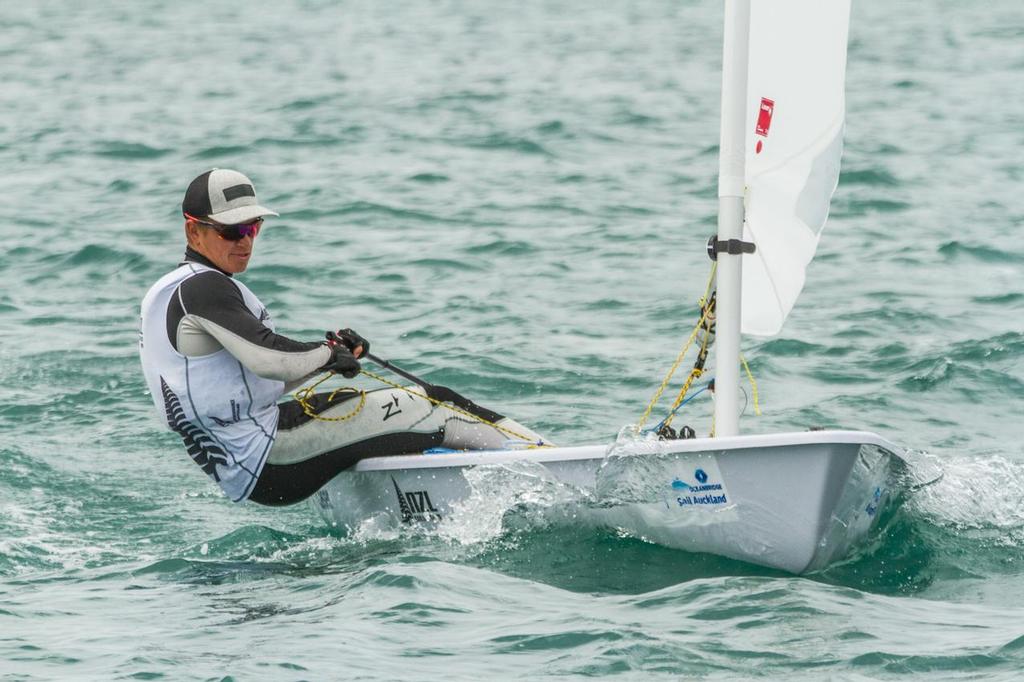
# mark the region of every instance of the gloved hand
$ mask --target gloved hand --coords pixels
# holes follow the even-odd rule
[[[328,331],[326,335],[329,345],[336,343],[340,343],[347,347],[349,351],[355,354],[356,349],[361,345],[363,350],[355,357],[364,357],[369,351],[370,347],[370,343],[364,338],[352,329],[347,328],[334,332]]]
[[[325,371],[331,371],[342,374],[345,378],[353,378],[358,374],[361,368],[359,363],[348,348],[341,342],[333,342],[329,337],[327,344],[331,349],[332,353],[328,362],[319,369]]]

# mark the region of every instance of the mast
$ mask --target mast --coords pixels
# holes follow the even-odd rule
[[[745,160],[745,140],[750,0],[725,0],[725,24],[723,49],[719,192],[718,241],[742,239],[744,218]],[[739,431],[739,368],[742,254],[718,253],[717,282],[715,388],[715,436],[736,436]]]

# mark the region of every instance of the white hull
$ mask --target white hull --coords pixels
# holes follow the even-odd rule
[[[392,456],[367,459],[333,479],[314,498],[314,505],[327,522],[350,533],[368,523],[397,526],[403,523],[433,523],[446,517],[473,513],[472,502],[482,471],[511,472],[515,475],[502,477],[502,488],[521,484],[528,502],[531,485],[555,485],[570,492],[576,512],[604,525],[668,547],[715,554],[799,574],[823,568],[844,555],[869,532],[890,497],[891,472],[902,465],[901,449],[871,432],[817,431],[809,432],[634,443],[609,448],[602,445],[529,450]]]

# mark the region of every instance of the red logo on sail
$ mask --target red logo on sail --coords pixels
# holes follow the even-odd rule
[[[755,131],[758,136],[767,138],[769,132],[775,105],[774,101],[770,99],[762,97]],[[756,152],[761,153],[763,146],[762,140],[758,140],[756,146]]]

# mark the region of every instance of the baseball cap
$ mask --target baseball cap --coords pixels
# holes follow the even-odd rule
[[[194,179],[187,188],[182,205],[182,212],[199,218],[209,218],[217,222],[228,225],[251,221],[266,215],[278,216],[279,214],[260,205],[257,200],[253,184],[248,177],[237,171],[226,169],[212,169]]]

